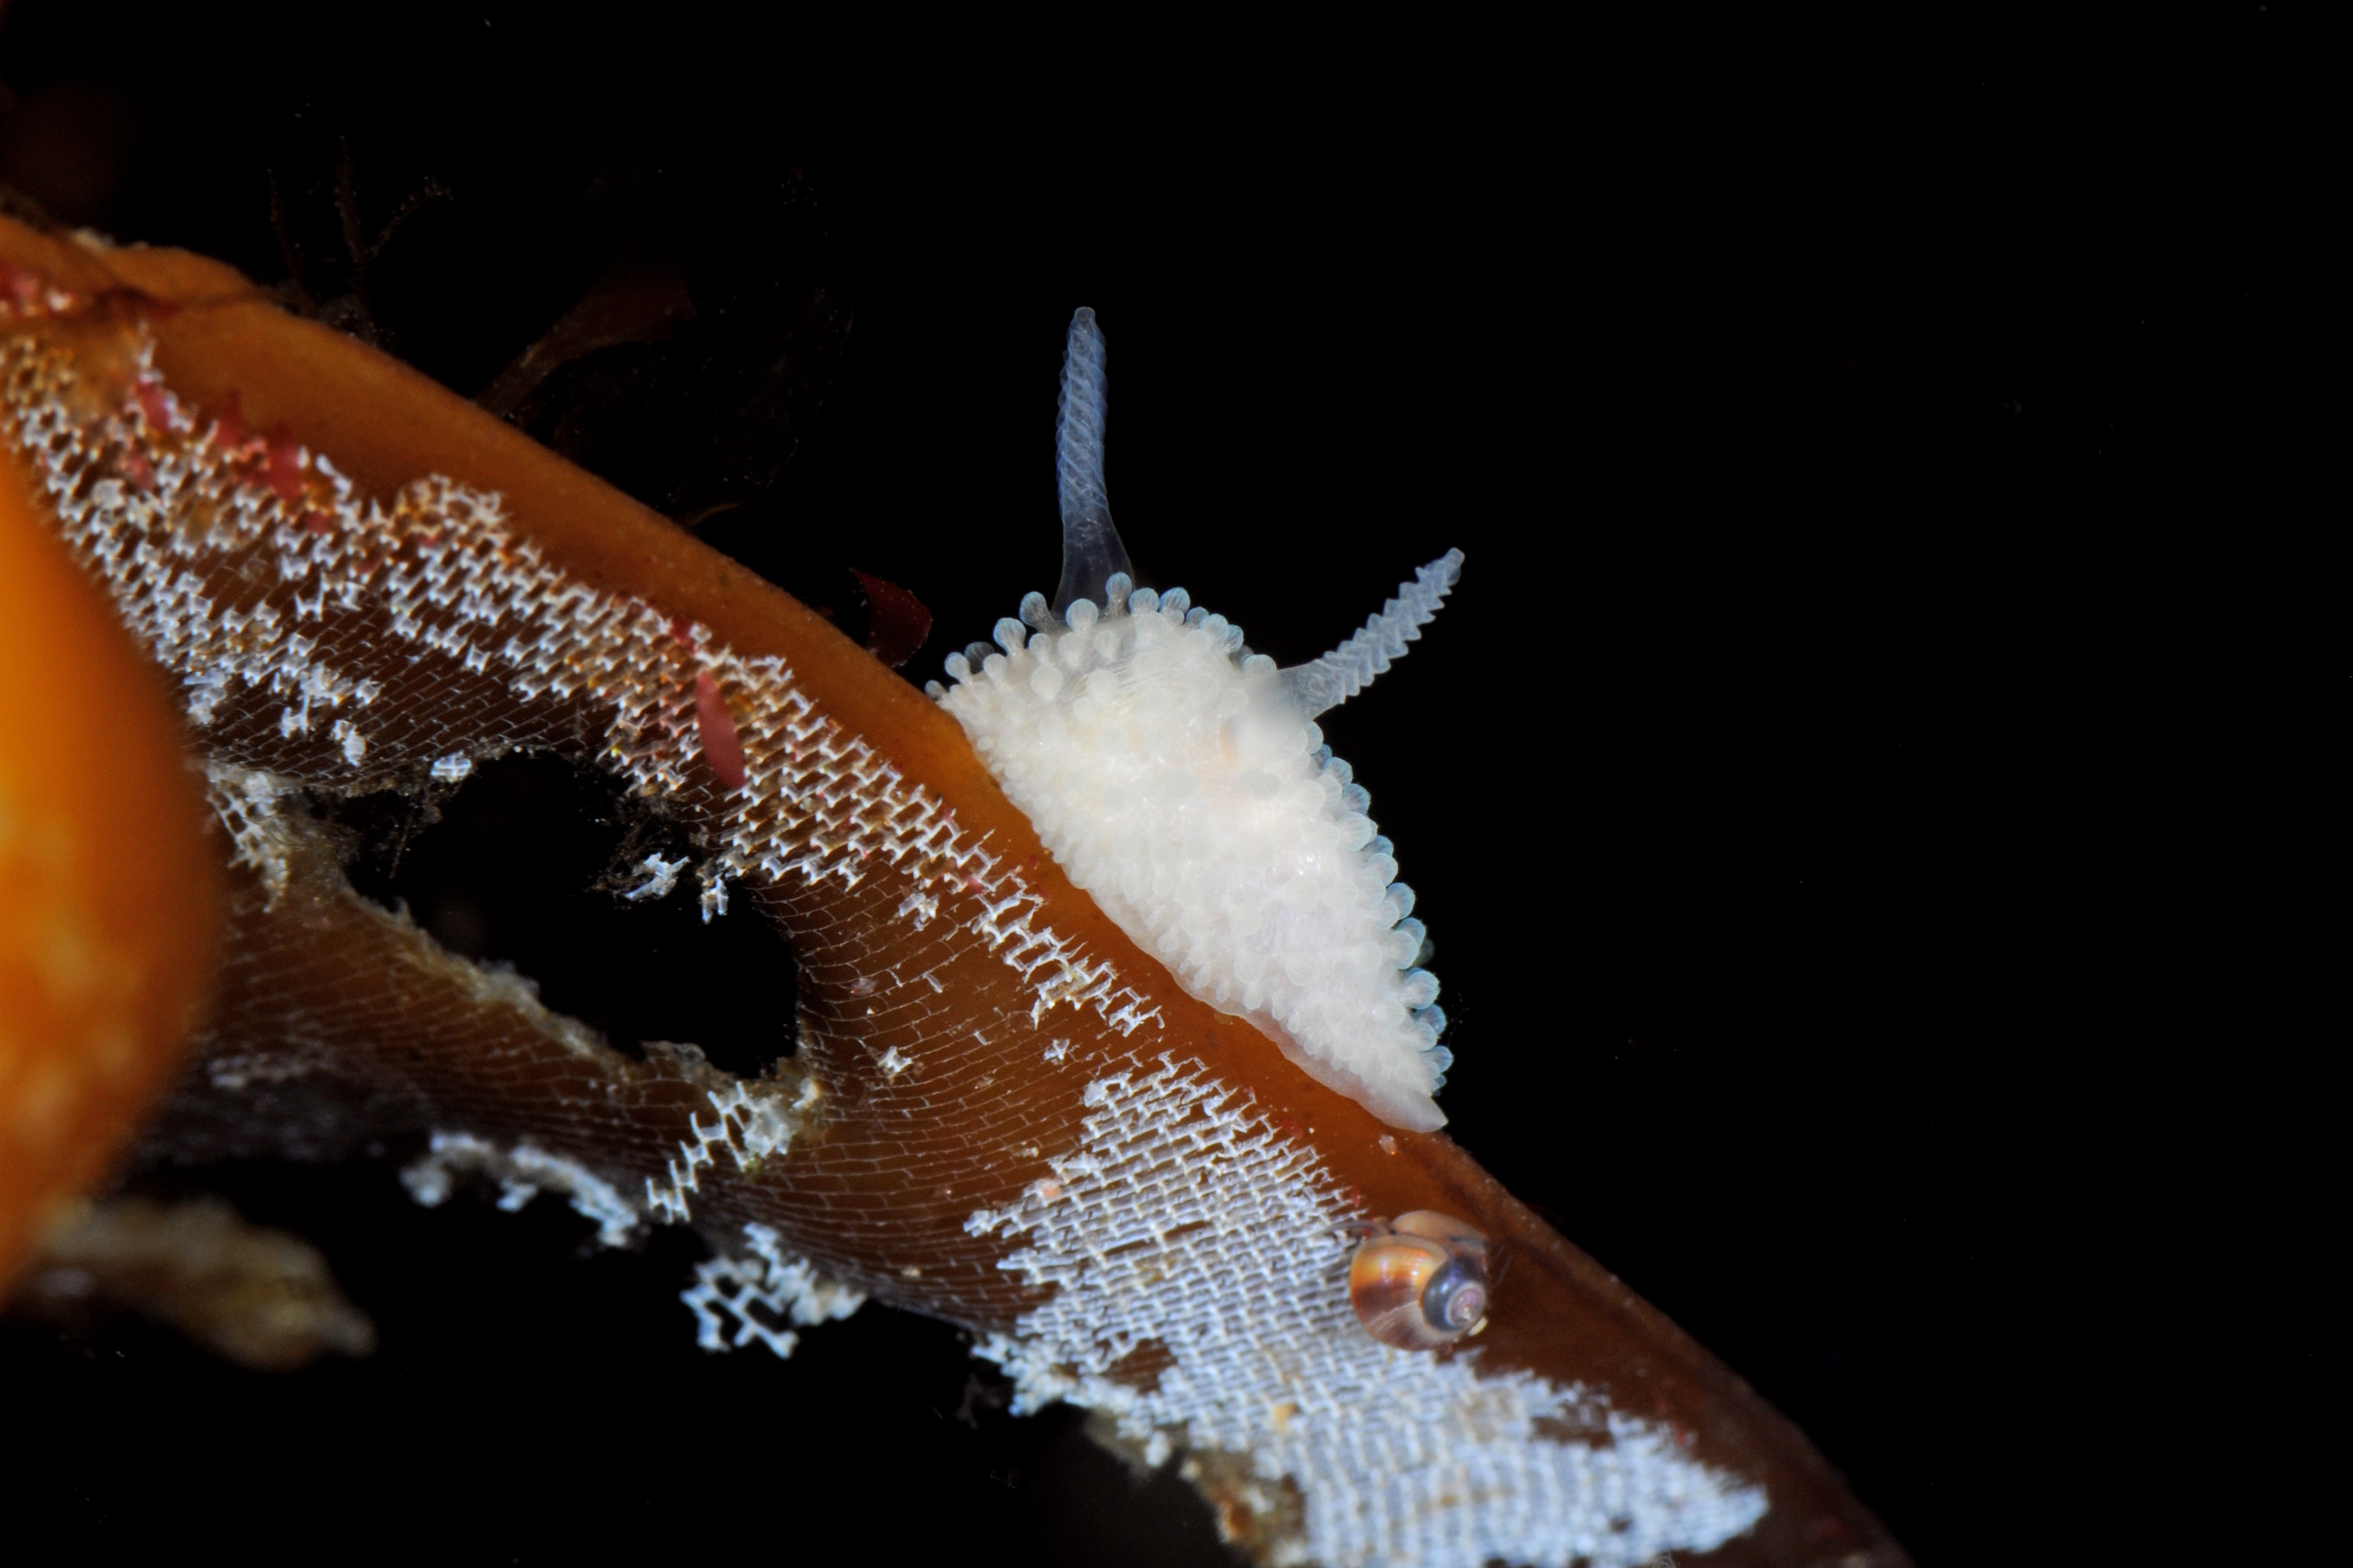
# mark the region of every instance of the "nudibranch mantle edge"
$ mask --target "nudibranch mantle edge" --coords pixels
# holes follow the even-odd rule
[[[1398,1128],[1433,1131],[1447,1121],[1433,1099],[1451,1061],[1435,975],[1418,966],[1427,940],[1392,850],[1369,816],[1370,795],[1324,743],[1314,715],[1348,699],[1405,652],[1461,574],[1459,549],[1423,567],[1363,629],[1330,655],[1288,670],[1246,647],[1241,628],[1192,603],[1186,591],[1134,586],[1103,484],[1103,344],[1092,310],[1081,309],[1071,324],[1057,438],[1066,563],[1061,595],[1099,585],[1104,603],[1074,596],[1058,613],[1037,593],[995,627],[996,650],[980,644],[945,661],[954,686],[931,688],[1073,883],[1198,1000],[1252,1022],[1300,1068]]]

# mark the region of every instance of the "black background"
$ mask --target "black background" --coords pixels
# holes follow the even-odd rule
[[[2292,10],[2249,5],[2094,23],[1658,20],[1650,29],[1176,25],[1116,37],[739,22],[680,5],[559,26],[503,9],[147,14],[17,3],[0,25],[0,177],[65,220],[216,255],[272,283],[290,270],[270,216],[273,179],[314,303],[350,289],[332,191],[345,157],[368,230],[432,187],[368,268],[368,329],[470,396],[576,300],[624,241],[669,257],[696,296],[693,331],[567,372],[591,466],[678,512],[689,477],[726,503],[703,533],[859,630],[850,566],[911,587],[938,617],[914,679],[1058,574],[1050,434],[1064,323],[1092,304],[1112,344],[1111,495],[1144,581],[1187,587],[1286,664],[1339,641],[1417,564],[1461,546],[1463,584],[1414,655],[1324,728],[1368,788],[1434,938],[1458,1064],[1443,1101],[1461,1144],[1798,1421],[1926,1564],[2021,1559],[2035,1517],[2091,1517],[2112,1391],[2156,1352],[2105,1282],[2144,1271],[2179,1198],[2177,1075],[2139,1018],[2153,978],[2119,959],[2165,811],[2133,765],[2151,707],[2207,702],[2220,589],[2185,590],[2291,515],[2273,458],[2312,423],[2287,390],[2304,326],[2287,302],[2316,199],[2287,170],[2317,125]],[[807,1336],[793,1363],[702,1356],[677,1301],[693,1246],[581,1258],[584,1225],[558,1208],[411,1207],[381,1163],[209,1173],[253,1216],[315,1238],[385,1337],[375,1359],[272,1379],[237,1373],[138,1326],[0,1331],[11,1420],[51,1430],[16,1503],[97,1531],[345,1554],[396,1541],[480,1561],[539,1561],[599,1543],[683,1552],[838,1532],[859,1560],[1219,1563],[1208,1516],[1165,1477],[1140,1495],[1063,1412],[1016,1423],[948,1329],[875,1310]],[[512,904],[474,908],[466,946],[521,962],[561,1004],[594,919]],[[494,858],[534,787],[501,817],[453,816],[444,864]],[[631,993],[641,1037],[691,1037],[651,982]],[[421,849],[403,896],[457,898]]]

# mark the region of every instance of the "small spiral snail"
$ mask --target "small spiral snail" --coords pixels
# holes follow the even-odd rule
[[[1352,1258],[1349,1276],[1350,1302],[1368,1332],[1381,1342],[1404,1350],[1433,1350],[1452,1344],[1480,1324],[1485,1315],[1489,1291],[1486,1238],[1461,1221],[1432,1211],[1412,1211],[1388,1221],[1376,1220]]]

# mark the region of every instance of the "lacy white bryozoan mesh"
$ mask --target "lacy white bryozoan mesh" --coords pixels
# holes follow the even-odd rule
[[[19,331],[2,360],[10,438],[40,478],[71,548],[139,639],[184,685],[227,826],[268,882],[277,796],[414,768],[461,778],[472,760],[522,745],[579,750],[583,724],[603,765],[638,790],[694,797],[713,820],[712,858],[697,870],[706,911],[723,912],[729,885],[903,878],[896,919],[920,931],[968,889],[982,909],[955,931],[1020,973],[1035,1025],[1069,1002],[1126,1038],[1159,1016],[1112,965],[1031,921],[1038,900],[1010,866],[959,835],[944,804],[814,704],[779,658],[744,658],[646,604],[572,581],[508,525],[500,499],[438,477],[419,479],[388,505],[359,496],[320,454],[291,454],[299,485],[222,451],[150,369],[125,406],[104,406],[61,351]],[[1008,1209],[973,1215],[974,1235],[1003,1237],[1002,1268],[1059,1290],[985,1349],[1017,1376],[1027,1405],[1059,1397],[1108,1411],[1153,1454],[1179,1445],[1238,1457],[1268,1482],[1297,1489],[1304,1533],[1273,1544],[1280,1560],[1475,1568],[1490,1561],[1629,1566],[1663,1551],[1705,1550],[1748,1526],[1767,1507],[1761,1492],[1683,1458],[1665,1429],[1607,1411],[1594,1394],[1525,1375],[1474,1376],[1475,1352],[1445,1361],[1387,1350],[1366,1336],[1345,1301],[1345,1227],[1360,1219],[1313,1152],[1284,1141],[1195,1061],[1098,1078],[1085,1089],[1084,1142],[1050,1160],[1056,1175]],[[565,1191],[614,1237],[646,1220],[683,1221],[717,1151],[788,1160],[792,1108],[720,1104],[716,1129],[701,1125],[641,1201],[576,1149],[559,1156],[501,1127],[448,1127],[414,1177],[428,1197],[470,1170],[500,1179],[518,1203],[541,1186]],[[691,1290],[705,1340],[790,1346],[783,1325],[838,1315],[855,1302],[759,1231]],[[738,722],[751,784],[719,800],[696,777],[695,672],[718,681]],[[1150,1340],[1164,1350],[1156,1381],[1109,1377],[1118,1357]],[[1533,1424],[1572,1409],[1597,1442],[1554,1441]]]
[[[1705,1550],[1744,1531],[1765,1512],[1763,1494],[1685,1458],[1667,1427],[1596,1408],[1591,1394],[1525,1374],[1480,1379],[1464,1355],[1447,1359],[1382,1346],[1363,1331],[1347,1301],[1348,1225],[1360,1218],[1310,1149],[1293,1142],[1192,1063],[1163,1059],[1158,1072],[1113,1076],[1088,1085],[1087,1142],[1012,1207],[974,1214],[970,1228],[1023,1241],[999,1266],[1059,1289],[1054,1299],[979,1349],[1015,1375],[1023,1409],[1062,1399],[1110,1412],[1153,1459],[1176,1431],[1198,1446],[1251,1456],[1261,1477],[1293,1480],[1308,1500],[1302,1559],[1334,1565],[1412,1563],[1472,1567],[1497,1559],[1622,1568],[1674,1550]],[[1153,1344],[1173,1357],[1148,1392],[1112,1376],[1123,1358]],[[1610,1447],[1554,1442],[1536,1436],[1539,1417],[1607,1426]]]

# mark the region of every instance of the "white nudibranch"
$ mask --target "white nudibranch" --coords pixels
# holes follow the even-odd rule
[[[1377,836],[1366,792],[1324,744],[1314,716],[1346,699],[1403,654],[1460,574],[1459,550],[1425,567],[1347,644],[1311,664],[1285,670],[1245,647],[1241,629],[1192,605],[1183,589],[1133,588],[1102,485],[1103,342],[1090,310],[1072,320],[1057,452],[1066,529],[1061,613],[1035,593],[996,627],[997,650],[981,644],[946,659],[953,689],[929,688],[963,726],[985,763],[1074,883],[1198,998],[1256,1024],[1303,1070],[1400,1128],[1434,1130],[1447,1120],[1432,1100],[1450,1063],[1436,978],[1416,964],[1427,940],[1387,838]],[[1100,584],[1105,608],[1079,594]]]

